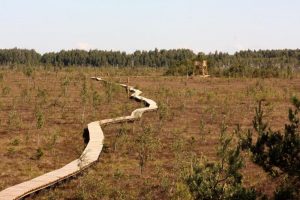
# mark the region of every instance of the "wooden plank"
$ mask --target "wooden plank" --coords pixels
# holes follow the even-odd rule
[[[124,122],[129,121],[133,121],[141,117],[143,113],[149,111],[154,110],[158,108],[156,102],[150,99],[140,96],[143,92],[134,88],[121,83],[120,85],[130,89],[128,90],[134,93],[130,96],[133,98],[140,101],[144,101],[147,105],[147,107],[137,109],[132,112],[130,116],[126,116],[92,122],[88,124],[89,136],[89,141],[86,147],[83,152],[79,158],[67,164],[61,168],[47,173],[38,177],[32,179],[8,188],[0,192],[0,200],[4,200],[19,199],[24,197],[30,194],[45,188],[62,181],[79,173],[87,167],[96,162],[98,159],[102,150],[103,146],[104,135],[100,125]],[[99,81],[103,81],[103,79],[98,77],[92,77],[92,79]]]

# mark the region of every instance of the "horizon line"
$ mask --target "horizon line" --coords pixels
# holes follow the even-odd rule
[[[0,48],[0,50],[11,50],[15,49],[22,50],[33,50],[37,53],[41,55],[43,55],[49,53],[59,53],[62,51],[72,51],[76,50],[88,52],[93,51],[115,52],[127,53],[125,54],[129,55],[133,54],[138,51],[143,52],[148,52],[157,50],[159,51],[166,50],[164,51],[179,50],[189,50],[196,54],[205,53],[203,54],[208,55],[218,53],[233,55],[240,52],[250,51],[254,52],[263,51],[282,51],[289,50],[296,51],[300,50],[300,48],[284,48],[264,49],[250,49],[252,48],[238,50],[231,52],[218,50],[207,52],[201,51],[197,51],[193,49],[187,48],[167,48],[169,49],[161,48],[147,49],[137,49],[133,51],[119,50],[109,49],[100,49],[96,48],[86,49],[77,48],[63,49],[55,51],[47,51],[45,52],[39,51],[34,48],[26,48],[14,47],[12,48]]]

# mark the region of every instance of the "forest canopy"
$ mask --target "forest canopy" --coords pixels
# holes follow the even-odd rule
[[[125,52],[117,51],[89,50],[91,51],[79,50],[72,50],[46,53],[42,55],[34,50],[21,49],[15,48],[13,49],[0,49],[0,65],[13,65],[17,64],[34,65],[47,65],[67,67],[68,66],[90,66],[99,67],[104,66],[127,67],[175,67],[187,61],[196,60],[207,60],[210,68],[214,68],[218,69],[231,67],[231,71],[240,71],[244,68],[266,68],[270,67],[283,68],[287,67],[292,68],[299,68],[300,64],[300,49],[292,50],[287,49],[283,50],[256,50],[239,51],[232,55],[221,52],[217,52],[207,54],[201,53],[196,54],[192,50],[186,49],[159,50],[157,49],[149,51],[140,51],[138,50],[130,54]]]

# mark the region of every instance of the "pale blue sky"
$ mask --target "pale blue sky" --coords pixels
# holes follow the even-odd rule
[[[231,52],[244,49],[265,49],[300,48],[300,0],[294,0],[0,0],[0,48],[11,48],[15,47],[35,49],[40,52],[55,51],[78,48],[83,49],[89,49],[118,50],[132,52],[137,49],[144,50],[155,49],[188,48],[198,52],[224,51]]]

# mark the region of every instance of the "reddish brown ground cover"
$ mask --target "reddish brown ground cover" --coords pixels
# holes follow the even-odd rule
[[[251,127],[256,101],[261,98],[266,98],[267,119],[274,129],[282,129],[284,124],[287,120],[287,109],[292,105],[288,102],[292,95],[299,95],[300,87],[300,79],[239,79],[217,78],[202,79],[196,77],[188,80],[184,77],[164,77],[147,70],[136,75],[148,75],[141,77],[130,77],[130,84],[142,90],[145,97],[155,100],[161,108],[155,113],[146,113],[141,121],[128,124],[107,126],[103,129],[105,136],[105,147],[98,163],[88,170],[81,176],[31,197],[35,199],[101,199],[166,199],[183,197],[184,190],[180,189],[183,175],[193,159],[205,156],[210,160],[215,161],[220,127],[223,120],[228,126],[228,135],[239,123],[244,130]],[[60,167],[78,157],[84,148],[82,133],[88,122],[129,114],[134,109],[143,105],[127,98],[126,91],[120,88],[102,85],[89,79],[90,75],[109,75],[108,79],[115,81],[127,82],[127,76],[115,77],[112,76],[127,75],[128,71],[122,70],[117,74],[107,69],[69,69],[60,71],[44,70],[36,70],[29,78],[20,70],[1,70],[2,78],[0,82],[0,190]],[[249,156],[245,152],[244,185],[252,186],[270,196],[277,184],[278,180],[270,178],[261,168],[255,165],[249,160]],[[148,127],[151,132],[151,137],[146,139],[151,141],[151,155],[145,166],[143,174],[140,174],[137,144],[138,139]],[[40,112],[42,121],[37,121]],[[39,148],[43,155],[38,152]]]

